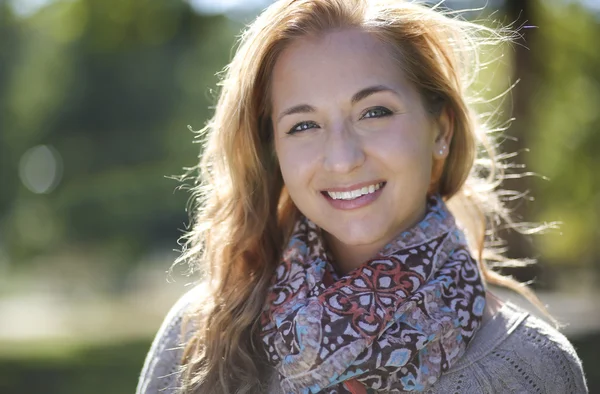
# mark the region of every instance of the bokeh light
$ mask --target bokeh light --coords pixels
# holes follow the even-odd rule
[[[61,156],[55,149],[47,145],[40,145],[29,149],[23,155],[20,161],[19,168],[19,172],[20,178],[24,186],[28,188],[31,192],[38,194],[43,194],[50,193],[59,183],[61,179],[63,170]]]

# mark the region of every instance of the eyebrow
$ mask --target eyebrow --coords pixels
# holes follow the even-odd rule
[[[391,88],[384,85],[376,85],[362,89],[353,95],[351,99],[351,103],[354,104],[376,93],[383,92],[390,92],[398,96],[401,96],[396,90]],[[301,113],[311,113],[316,112],[315,108],[307,104],[302,104],[295,106],[291,107],[282,112],[278,117],[277,122],[281,121],[282,118],[288,115],[296,114]]]

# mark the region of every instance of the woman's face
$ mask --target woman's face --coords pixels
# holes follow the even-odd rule
[[[357,247],[373,249],[373,254],[402,231],[419,222],[425,213],[427,191],[430,185],[433,159],[446,157],[449,144],[447,122],[434,120],[428,114],[417,91],[405,78],[397,63],[388,54],[386,46],[367,33],[351,30],[330,32],[319,39],[302,38],[295,41],[284,50],[276,62],[272,76],[272,118],[276,152],[285,184],[294,203],[303,214],[327,232],[328,241],[334,250]]]

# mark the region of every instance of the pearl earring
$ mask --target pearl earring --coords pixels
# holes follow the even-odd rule
[[[442,148],[441,150],[440,148],[439,154],[442,155],[443,155],[446,149],[446,145],[445,144]]]

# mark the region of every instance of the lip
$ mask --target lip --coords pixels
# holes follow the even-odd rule
[[[325,190],[320,193],[327,202],[335,209],[347,211],[348,210],[353,210],[365,207],[376,201],[379,197],[387,184],[384,180],[382,185],[379,189],[372,193],[366,194],[351,200],[334,199],[329,196]],[[350,187],[331,189],[327,189],[327,191],[334,191],[338,192],[355,190],[367,186],[374,184],[375,183],[364,183],[360,184],[357,184]]]
[[[373,181],[368,181],[351,185],[349,186],[335,187],[324,189],[321,191],[322,193],[331,192],[347,192],[359,189],[373,185],[384,183],[385,185],[386,180],[375,180]]]

